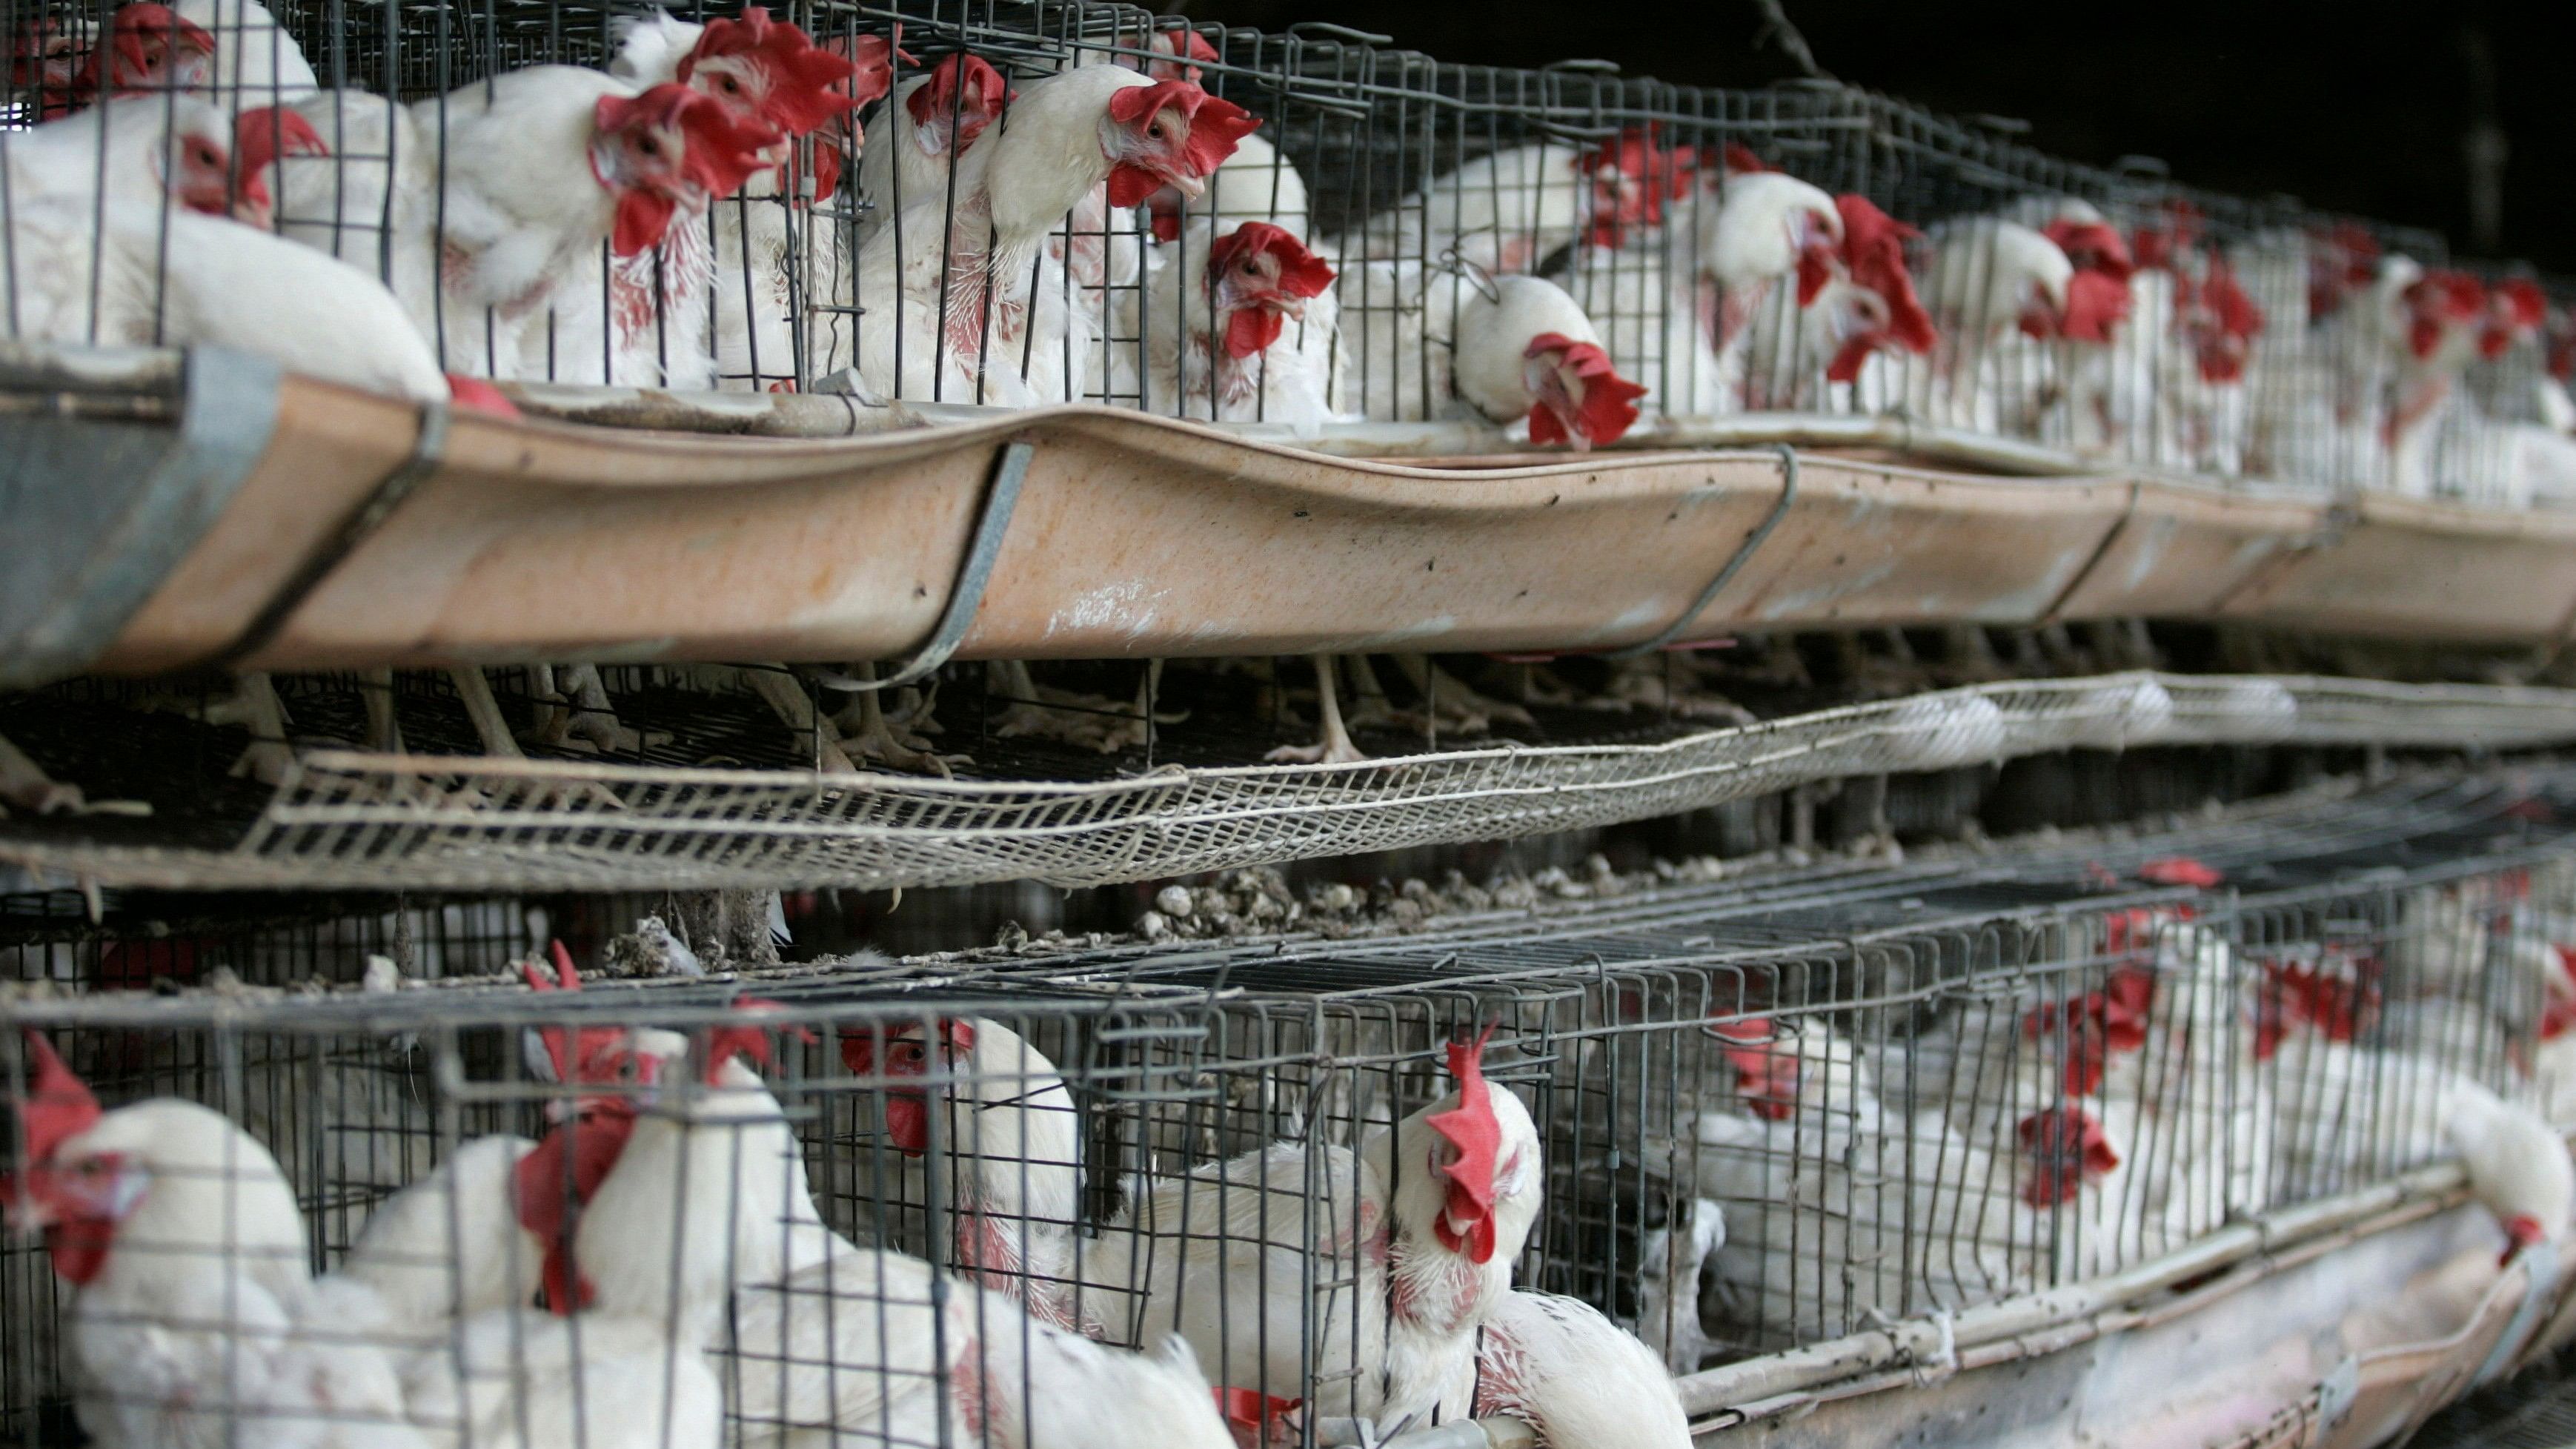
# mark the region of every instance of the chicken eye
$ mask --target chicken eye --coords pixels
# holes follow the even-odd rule
[[[634,144],[634,149],[643,156],[654,157],[660,154],[659,143],[653,138],[649,136],[637,138]]]

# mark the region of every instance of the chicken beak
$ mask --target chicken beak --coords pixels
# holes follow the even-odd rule
[[[1197,199],[1204,194],[1205,184],[1203,179],[1176,169],[1166,173],[1164,177],[1166,184],[1186,198]]]

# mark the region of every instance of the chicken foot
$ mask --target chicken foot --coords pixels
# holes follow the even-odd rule
[[[972,765],[971,757],[963,754],[942,755],[934,751],[926,736],[940,728],[932,715],[939,686],[935,677],[924,691],[903,690],[903,708],[890,712],[883,707],[881,690],[859,690],[854,700],[829,720],[839,732],[844,753],[911,772],[953,778],[951,765]],[[875,664],[861,663],[853,671],[859,682],[875,681]]]
[[[1148,715],[1147,704],[1158,672],[1152,664],[1132,708],[1103,696],[1062,690],[1036,684],[1024,660],[993,661],[988,667],[1010,705],[993,721],[993,733],[1002,738],[1032,737],[1089,747],[1106,754],[1146,744],[1150,725],[1177,724],[1187,719],[1187,711]]]
[[[1371,758],[1357,748],[1346,727],[1339,704],[1334,677],[1337,656],[1319,654],[1313,657],[1318,686],[1321,737],[1315,744],[1283,746],[1270,751],[1265,758],[1271,762],[1339,764],[1357,763]]]

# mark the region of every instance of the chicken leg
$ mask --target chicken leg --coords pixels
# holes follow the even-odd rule
[[[637,755],[644,749],[669,743],[672,737],[668,732],[640,730],[626,725],[619,719],[609,699],[597,664],[577,664],[563,667],[552,679],[561,699],[568,694],[568,705],[558,705],[563,719],[554,732],[556,743],[580,742],[603,754]]]
[[[360,687],[367,723],[366,745],[372,751],[398,754],[404,752],[404,742],[395,706],[393,670],[373,669],[360,672]]]
[[[972,765],[971,757],[962,754],[945,756],[935,753],[925,735],[938,727],[931,717],[938,686],[935,677],[924,692],[904,691],[913,703],[894,718],[882,706],[881,690],[860,690],[853,701],[830,719],[841,732],[841,744],[846,754],[903,770],[952,778],[951,765]],[[861,663],[853,671],[861,682],[875,681],[874,663]]]
[[[235,697],[207,708],[204,716],[208,723],[241,725],[250,733],[250,743],[228,771],[232,777],[250,776],[267,785],[279,785],[295,762],[287,737],[287,716],[282,702],[276,694],[271,676],[265,673],[247,673],[238,677]]]
[[[1693,656],[1684,652],[1631,657],[1613,662],[1611,675],[1603,694],[1585,701],[1587,708],[1628,712],[1639,710],[1739,726],[1755,722],[1752,713],[1718,693],[1701,689],[1707,680]]]
[[[79,787],[54,780],[4,736],[0,736],[0,807],[13,807],[40,815],[79,812],[84,808],[84,796]]]
[[[1186,712],[1147,718],[1142,690],[1134,710],[1103,696],[1038,686],[1024,661],[1002,660],[989,665],[1001,693],[1012,702],[993,723],[993,733],[1004,738],[1043,738],[1092,748],[1105,754],[1146,744],[1149,725],[1177,723],[1187,718]]]
[[[814,742],[812,761],[816,768],[828,773],[856,773],[858,769],[843,748],[832,719],[818,712],[802,684],[786,669],[775,667],[749,667],[742,672],[743,682],[766,702],[792,732],[812,735]]]
[[[1264,757],[1271,762],[1341,764],[1362,762],[1370,758],[1356,747],[1345,726],[1339,705],[1334,677],[1337,656],[1319,654],[1313,657],[1318,686],[1321,739],[1312,745],[1278,747]]]
[[[1489,734],[1495,722],[1535,726],[1535,717],[1519,705],[1486,697],[1461,681],[1440,671],[1427,654],[1403,654],[1392,656],[1421,698],[1416,708],[1416,720],[1427,733]]]

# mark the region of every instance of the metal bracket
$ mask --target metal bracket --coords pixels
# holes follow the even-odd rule
[[[1007,443],[997,459],[970,545],[938,625],[931,638],[910,663],[881,679],[864,680],[830,671],[818,671],[816,678],[824,687],[847,692],[873,692],[912,683],[934,672],[952,656],[973,624],[993,571],[1035,451],[1034,443],[1016,440]]]
[[[2358,1356],[2348,1356],[2336,1365],[2319,1385],[2316,1427],[2319,1435],[2342,1421],[2357,1400],[2360,1384],[2360,1361]]]
[[[2533,1331],[2558,1283],[2560,1262],[2556,1243],[2543,1239],[2524,1248],[2517,1258],[2529,1275],[2522,1303],[2474,1377],[2473,1384],[2481,1387],[2502,1376]]]
[[[1660,650],[1680,636],[1744,566],[1791,509],[1799,487],[1799,466],[1795,449],[1787,444],[1774,445],[1781,460],[1784,482],[1778,502],[1683,612],[1655,635],[1640,643],[1603,653],[1600,657],[1614,660],[1635,657]]]
[[[441,464],[451,418],[448,405],[428,402],[420,408],[420,424],[411,452],[379,481],[363,501],[310,553],[232,643],[207,662],[215,667],[230,668],[267,647],[328,575],[382,525],[418,485],[434,473]]]

